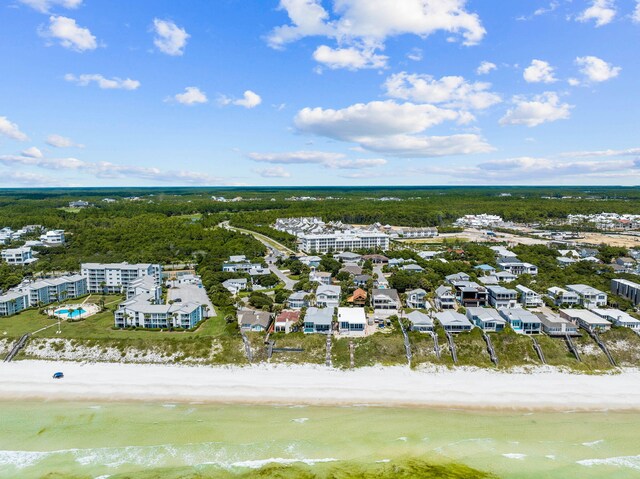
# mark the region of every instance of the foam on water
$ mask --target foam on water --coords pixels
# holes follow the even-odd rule
[[[526,454],[516,453],[506,453],[501,455],[504,457],[510,459],[520,460],[524,460],[527,456]]]
[[[303,463],[307,465],[313,465],[321,463],[335,462],[338,460],[334,458],[321,458],[317,459],[303,458],[296,459],[286,458],[271,458],[267,459],[239,461],[229,464],[209,463],[211,464],[229,468],[243,468],[258,469],[266,465],[274,463],[288,465],[290,464]]]
[[[4,450],[0,452],[0,466],[11,466],[20,469],[34,465],[49,456],[52,453],[45,452],[23,451],[14,451]]]
[[[608,466],[621,467],[628,468],[636,470],[640,470],[640,455],[636,456],[624,456],[607,458],[597,459],[588,459],[577,461],[577,464],[588,467],[599,466]]]
[[[598,440],[590,442],[583,442],[582,445],[588,447],[593,447],[600,444],[604,443],[604,440],[600,439],[601,440]]]
[[[298,418],[292,419],[292,422],[298,423],[302,424],[308,421],[310,419],[306,417],[301,417],[303,418]]]

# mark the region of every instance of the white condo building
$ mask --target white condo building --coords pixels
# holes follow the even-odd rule
[[[298,236],[301,242],[300,249],[307,253],[316,253],[339,252],[366,249],[379,249],[385,252],[389,247],[389,235],[380,232],[359,231],[355,232],[340,232],[324,234],[306,234]]]
[[[150,276],[154,278],[156,285],[160,285],[162,280],[162,266],[158,264],[130,264],[125,262],[108,264],[100,263],[83,263],[81,266],[81,273],[87,280],[88,291],[92,293],[101,293],[104,291],[108,293],[121,293],[130,283],[138,278],[145,276]]]
[[[5,294],[0,296],[0,316],[9,316],[17,313],[27,308],[41,306],[56,302],[79,297],[88,294],[86,278],[78,274],[56,278],[44,279],[32,282],[24,283],[17,287],[12,289]]]
[[[30,247],[20,247],[18,248],[11,248],[2,250],[1,254],[2,258],[7,264],[20,265],[26,265],[34,262],[38,259],[33,257],[32,251]]]

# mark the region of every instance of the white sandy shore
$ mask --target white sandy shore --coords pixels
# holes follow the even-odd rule
[[[310,366],[288,367],[284,366],[224,367],[215,368],[105,363],[89,364],[41,361],[19,361],[0,365],[0,400],[33,399],[55,400],[208,402],[262,404],[347,405],[409,406],[511,409],[601,410],[640,410],[640,371],[628,370],[618,374],[593,376],[563,373],[552,369],[539,369],[534,372],[518,373],[503,373],[484,370],[445,370],[411,371],[403,367],[365,368],[352,371],[342,371]],[[54,371],[64,371],[65,377],[61,380],[51,379]]]

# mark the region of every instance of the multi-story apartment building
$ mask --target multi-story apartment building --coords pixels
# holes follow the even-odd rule
[[[300,242],[300,249],[307,253],[320,253],[348,251],[367,249],[377,249],[385,251],[389,248],[389,235],[384,233],[369,231],[358,231],[356,232],[340,232],[324,234],[305,234],[299,236]]]
[[[611,279],[611,292],[616,295],[620,296],[629,300],[636,306],[640,303],[640,284],[624,279]]]
[[[140,277],[147,276],[153,277],[157,285],[161,285],[162,275],[162,267],[158,264],[132,264],[126,263],[119,263],[108,264],[100,263],[83,263],[81,266],[81,273],[87,280],[88,291],[92,293],[100,293],[105,292],[113,294],[123,292],[130,283]]]
[[[65,243],[65,234],[64,230],[58,229],[56,230],[50,230],[40,236],[40,241],[46,245],[50,246],[54,246],[61,245]]]
[[[87,282],[85,277],[78,274],[56,278],[39,280],[34,282],[26,283],[10,291],[4,295],[0,296],[0,316],[6,316],[14,314],[29,307],[34,307],[46,305],[55,302],[79,297],[87,294]]]
[[[29,307],[29,294],[24,291],[10,291],[0,297],[0,316],[11,316]]]
[[[580,305],[580,299],[579,295],[575,292],[571,291],[558,287],[552,287],[547,289],[547,294],[553,301],[556,306],[564,305],[569,306]]]

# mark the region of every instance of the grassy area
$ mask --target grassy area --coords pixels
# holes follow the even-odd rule
[[[332,340],[332,348],[331,353],[332,363],[333,367],[350,369],[350,350],[349,346],[350,340],[349,338],[344,338],[336,339],[335,336]]]
[[[57,209],[64,211],[68,213],[79,213],[84,208],[72,207],[61,207]]]
[[[498,366],[504,368],[529,365],[542,365],[534,349],[531,338],[515,332],[512,329],[508,328],[499,333],[488,333],[498,358]]]
[[[431,335],[429,334],[417,332],[408,332],[412,353],[412,367],[427,363],[436,364],[441,364],[449,366],[453,366],[453,361],[450,354],[446,341],[439,340],[439,344],[441,356],[439,361],[434,350],[434,341]]]
[[[354,340],[355,344],[354,362],[356,367],[371,366],[378,364],[385,365],[406,365],[407,363],[405,346],[401,332],[391,330],[391,332],[378,332],[364,338],[358,338]]]
[[[600,337],[607,347],[619,366],[628,367],[636,367],[640,366],[640,336],[635,333],[630,329],[621,327],[614,327],[608,332],[600,334]]]
[[[322,334],[305,334],[301,332],[287,334],[281,333],[272,334],[270,338],[275,341],[275,348],[302,348],[303,352],[274,352],[271,359],[271,363],[290,363],[299,364],[304,363],[325,364],[326,354],[326,336]]]
[[[467,366],[492,367],[493,365],[490,359],[486,344],[482,336],[482,332],[479,328],[475,328],[469,332],[459,333],[454,335],[454,341],[456,345],[458,361],[458,365]]]
[[[593,371],[610,369],[613,367],[605,354],[593,339],[585,332],[583,332],[581,338],[574,338],[574,341],[581,357],[582,363],[587,369]]]
[[[563,366],[575,369],[585,369],[575,358],[568,349],[568,348],[563,338],[554,338],[544,335],[538,335],[536,338],[543,352],[547,364],[554,366]]]

